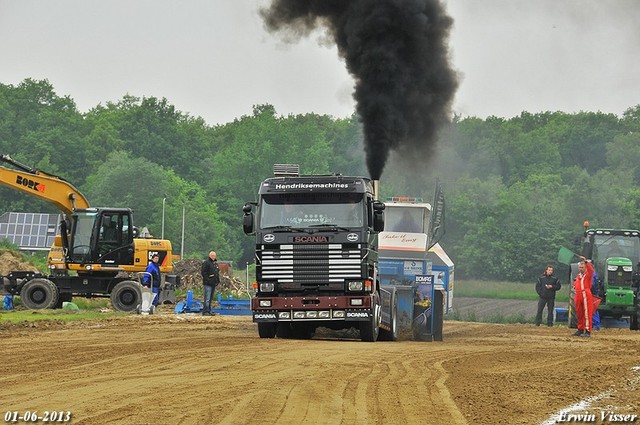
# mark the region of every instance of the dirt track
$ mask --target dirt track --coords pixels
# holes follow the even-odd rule
[[[72,411],[74,424],[185,424],[208,423],[239,424],[284,424],[299,423],[354,424],[367,423],[390,424],[416,423],[433,424],[536,424],[549,420],[553,414],[591,396],[601,396],[585,409],[600,418],[600,412],[640,414],[638,395],[640,388],[640,333],[621,329],[604,329],[590,339],[571,337],[568,328],[524,325],[497,325],[446,321],[443,342],[422,342],[406,341],[367,343],[328,337],[310,340],[259,340],[255,326],[247,316],[178,316],[168,313],[151,316],[131,316],[80,323],[37,323],[37,327],[7,326],[0,328],[1,373],[0,378],[0,403],[3,411]]]

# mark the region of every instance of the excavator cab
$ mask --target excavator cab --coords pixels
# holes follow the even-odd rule
[[[134,231],[132,221],[132,211],[126,208],[112,209],[103,209],[92,208],[81,210],[76,210],[71,217],[71,229],[68,241],[68,259],[69,263],[83,264],[94,263],[117,265],[133,264],[134,258]]]

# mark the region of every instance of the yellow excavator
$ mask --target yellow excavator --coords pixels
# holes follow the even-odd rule
[[[135,311],[141,304],[141,288],[138,277],[145,271],[149,261],[154,254],[160,255],[160,270],[167,278],[178,279],[174,275],[168,276],[172,271],[172,246],[169,240],[138,238],[138,232],[133,223],[133,211],[129,208],[91,208],[87,198],[65,179],[24,165],[7,155],[0,155],[0,162],[8,164],[13,168],[0,166],[0,184],[16,189],[54,204],[63,214],[58,233],[50,250],[47,262],[50,274],[19,271],[12,272],[2,278],[6,292],[20,296],[23,305],[32,309],[54,308],[61,306],[62,302],[71,300],[73,296],[94,297],[110,297],[113,308],[120,311]]]

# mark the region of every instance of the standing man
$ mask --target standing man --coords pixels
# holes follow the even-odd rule
[[[211,305],[215,288],[220,281],[219,268],[216,258],[217,258],[216,252],[211,251],[207,259],[203,263],[201,269],[201,274],[203,279],[204,299],[204,305],[202,315],[207,316],[215,315],[215,312],[211,312]]]
[[[155,295],[152,304],[157,307],[159,300],[159,292],[161,284],[161,274],[158,262],[159,262],[159,255],[157,254],[153,254],[150,262],[145,271],[146,271],[143,280],[143,286],[147,287],[151,287],[153,292]]]
[[[591,286],[593,279],[594,269],[590,261],[583,256],[580,256],[579,273],[574,280],[575,298],[574,297],[577,320],[577,325],[578,331],[573,335],[584,337],[591,337],[593,309],[593,297],[591,291]]]
[[[544,307],[547,306],[547,326],[553,326],[554,308],[556,292],[561,289],[561,285],[558,279],[553,274],[553,266],[547,266],[545,271],[538,279],[536,285],[536,292],[538,293],[539,297],[535,322],[536,327],[541,325]]]

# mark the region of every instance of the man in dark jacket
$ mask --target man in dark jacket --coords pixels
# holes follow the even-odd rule
[[[216,258],[217,257],[215,252],[211,251],[208,258],[203,263],[201,269],[201,273],[203,280],[204,298],[203,315],[208,316],[215,315],[215,313],[211,311],[211,305],[216,286],[220,283],[219,268]]]
[[[554,270],[552,266],[547,266],[545,271],[538,279],[536,285],[536,292],[538,293],[539,297],[535,322],[536,327],[541,325],[543,312],[546,305],[548,310],[547,321],[547,326],[553,326],[554,308],[556,292],[562,287],[559,281],[553,274]]]

